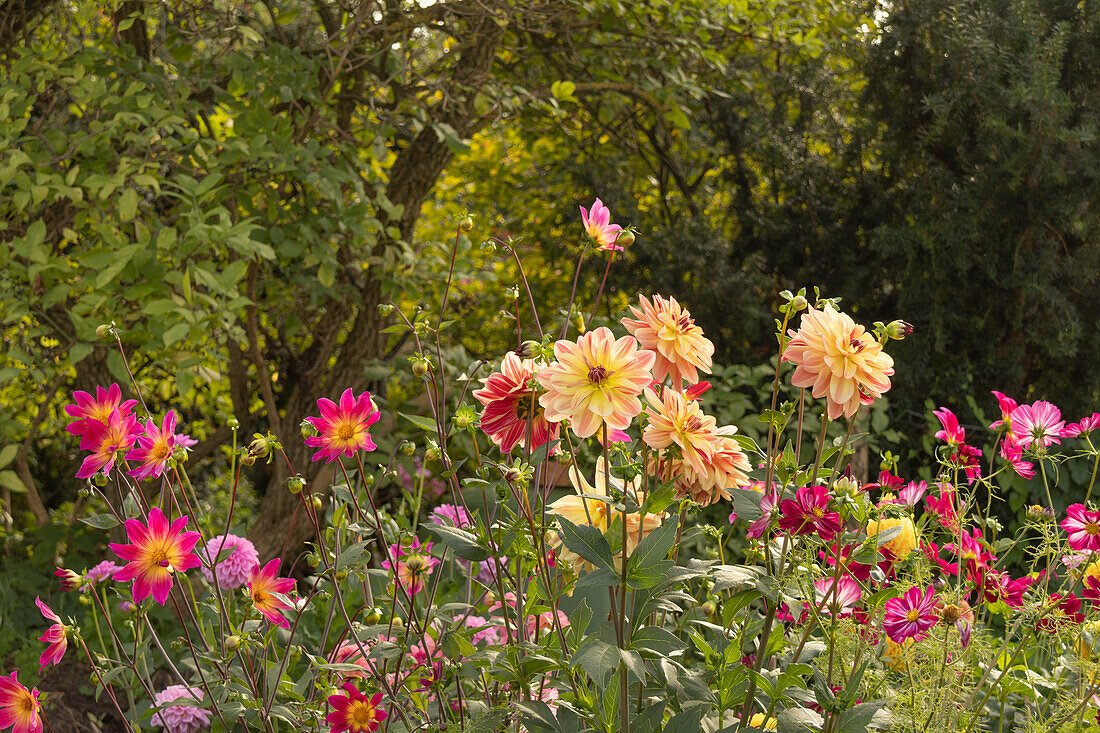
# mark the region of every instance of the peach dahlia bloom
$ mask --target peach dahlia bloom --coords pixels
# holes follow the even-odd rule
[[[656,450],[664,450],[675,444],[679,449],[683,458],[697,473],[704,473],[715,451],[716,423],[714,418],[704,415],[697,402],[689,401],[679,392],[666,388],[660,397],[648,387],[644,393],[649,406],[647,412],[649,421],[643,433],[645,443]]]
[[[748,474],[751,470],[751,464],[733,437],[736,432],[735,426],[724,426],[716,429],[712,438],[712,452],[701,471],[695,469],[689,461],[679,458],[654,462],[654,469],[663,480],[674,480],[678,498],[687,496],[702,506],[708,506],[720,500],[732,499],[731,489],[752,484]]]
[[[681,307],[672,296],[666,301],[661,295],[654,295],[651,301],[639,295],[640,310],[631,305],[631,311],[637,320],[625,318],[621,322],[639,342],[642,348],[655,352],[654,379],[660,383],[668,375],[672,376],[675,384],[681,381],[693,384],[699,381],[699,370],[710,374],[714,349],[713,343],[703,336],[703,330],[694,323],[688,310]]]
[[[591,437],[604,424],[608,430],[625,430],[643,408],[638,396],[652,382],[653,351],[638,351],[636,339],[627,335],[616,340],[610,329],[601,327],[582,335],[577,342],[559,340],[554,346],[556,361],[538,371],[537,380],[548,391],[539,397],[539,403],[544,409],[545,419],[551,422],[571,421],[572,430],[580,438]]]
[[[893,359],[882,351],[882,345],[847,315],[827,304],[820,310],[810,307],[803,315],[799,331],[790,331],[792,338],[783,352],[782,359],[797,364],[792,380],[795,386],[812,389],[813,398],[827,398],[828,418],[853,417],[861,404],[870,404],[892,387],[889,378],[893,373]]]

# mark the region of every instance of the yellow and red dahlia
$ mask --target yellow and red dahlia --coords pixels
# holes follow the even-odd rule
[[[574,433],[582,438],[591,437],[605,424],[608,430],[625,430],[643,408],[638,396],[651,382],[654,352],[637,349],[637,340],[628,335],[616,340],[609,328],[601,327],[583,335],[575,342],[560,340],[554,346],[556,361],[540,370],[536,379],[548,391],[538,399],[548,421],[557,422],[569,419]]]
[[[117,581],[134,580],[133,595],[134,602],[140,602],[150,595],[161,605],[165,605],[169,593],[173,585],[173,573],[197,567],[201,564],[199,559],[192,551],[201,536],[197,531],[183,532],[189,517],[181,517],[170,524],[159,508],[152,508],[149,513],[148,527],[135,519],[126,520],[125,527],[131,544],[125,545],[112,543],[108,546],[128,564],[113,577]]]
[[[500,372],[490,375],[484,382],[485,387],[472,393],[485,407],[480,424],[482,429],[506,454],[518,445],[524,448],[528,429],[531,429],[531,450],[558,438],[559,424],[548,422],[538,400],[539,392],[534,386],[535,362],[530,359],[521,359],[513,352],[509,352],[503,359]]]
[[[703,330],[694,323],[688,310],[684,308],[672,297],[666,300],[659,295],[654,295],[651,301],[639,295],[640,309],[631,306],[631,311],[637,320],[625,318],[621,322],[639,342],[642,348],[655,352],[654,379],[660,383],[668,375],[672,376],[674,386],[679,386],[681,381],[693,384],[699,381],[699,370],[710,374],[714,349],[713,343],[703,336]]]
[[[792,380],[795,386],[812,389],[813,398],[826,398],[828,418],[852,417],[862,404],[870,404],[892,387],[889,378],[894,372],[892,358],[883,352],[880,343],[847,315],[827,304],[820,310],[810,307],[802,316],[800,328],[797,332],[791,331],[792,338],[783,352],[782,359],[797,364]]]
[[[320,434],[305,439],[305,445],[322,449],[313,455],[312,462],[324,459],[331,464],[342,454],[350,459],[358,450],[373,451],[376,447],[367,429],[380,418],[380,412],[376,410],[369,392],[364,392],[357,397],[350,388],[342,393],[339,404],[325,398],[320,398],[317,403],[321,416],[305,418]]]
[[[295,583],[293,579],[277,577],[279,567],[281,560],[276,558],[269,561],[262,569],[257,565],[252,572],[248,585],[250,597],[256,609],[271,623],[282,628],[290,628],[289,622],[282,614],[282,610],[292,608],[291,604],[279,598],[276,594],[284,596],[294,591]]]
[[[665,388],[660,396],[648,387],[644,392],[649,407],[647,411],[648,423],[643,432],[643,441],[658,452],[676,444],[683,458],[698,474],[705,473],[716,448],[716,420],[703,413],[697,402],[687,400],[684,395],[673,389]]]
[[[41,714],[41,706],[38,700],[39,690],[29,690],[17,680],[17,671],[8,676],[0,676],[0,729],[12,728],[12,733],[42,733],[43,725]]]
[[[333,726],[329,733],[372,733],[378,729],[381,721],[388,717],[388,713],[381,708],[382,693],[376,693],[369,698],[358,690],[350,681],[343,685],[344,694],[331,696],[327,699],[333,710],[326,716],[326,722]]]

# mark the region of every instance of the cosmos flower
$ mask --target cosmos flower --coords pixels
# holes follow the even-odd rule
[[[381,414],[375,407],[369,392],[364,392],[357,397],[350,388],[343,392],[338,405],[327,398],[319,398],[317,402],[321,416],[305,418],[320,434],[305,439],[305,444],[310,447],[321,448],[312,458],[314,462],[323,459],[330,463],[336,460],[341,454],[351,459],[358,450],[373,451],[376,447],[367,429],[380,419]]]
[[[826,541],[831,540],[840,529],[840,518],[838,512],[828,511],[829,497],[828,489],[823,486],[799,487],[794,499],[786,499],[781,502],[781,516],[779,520],[779,528],[796,535],[817,534]]]
[[[1088,434],[1100,428],[1100,411],[1088,417],[1082,418],[1078,423],[1069,423],[1063,431],[1063,437],[1077,437]]]
[[[185,445],[184,440],[194,443],[188,436],[177,436],[175,432],[177,418],[174,410],[169,410],[164,417],[159,429],[153,420],[146,421],[145,433],[137,438],[137,447],[128,453],[127,460],[140,464],[129,471],[130,475],[138,479],[159,478],[166,468],[169,459],[177,446]]]
[[[622,251],[623,247],[618,245],[617,241],[622,231],[622,226],[610,223],[610,211],[598,197],[588,211],[584,206],[580,206],[582,222],[588,234],[601,251]]]
[[[204,693],[201,688],[182,685],[172,685],[154,695],[153,706],[158,709],[149,720],[152,725],[163,727],[169,733],[195,733],[209,726],[212,714],[206,709],[192,705],[171,705],[167,704],[185,697],[197,701],[203,701]]]
[[[17,680],[17,671],[8,676],[0,676],[0,729],[11,727],[13,733],[42,733],[43,729],[40,704],[38,700],[39,693],[37,689],[29,690]]]
[[[58,616],[43,602],[36,595],[35,602],[44,617],[53,623],[39,639],[39,641],[47,642],[48,648],[40,655],[40,673],[49,664],[58,665],[66,652],[67,644],[66,627]]]
[[[556,423],[569,418],[574,433],[581,438],[591,437],[604,425],[610,430],[626,430],[632,419],[642,411],[642,405],[637,396],[652,382],[653,351],[638,350],[636,340],[630,336],[615,339],[609,328],[600,327],[581,336],[576,343],[559,339],[554,346],[556,361],[538,371],[537,380],[548,391],[539,397],[539,402],[545,410],[546,419]]]
[[[1048,402],[1040,400],[1030,405],[1019,405],[1011,414],[1012,431],[1023,449],[1035,449],[1048,447],[1053,444],[1059,444],[1065,424],[1057,407]]]
[[[1076,503],[1069,506],[1066,511],[1067,517],[1059,525],[1068,533],[1068,543],[1074,550],[1083,551],[1100,551],[1100,512],[1088,510],[1082,503]]]
[[[954,447],[965,443],[965,431],[960,425],[957,418],[952,411],[945,407],[933,411],[933,413],[939,420],[943,428],[935,434],[935,438],[944,440],[949,445]]]
[[[1032,463],[1023,459],[1023,447],[1021,443],[1017,441],[1012,433],[1008,431],[1001,442],[999,451],[1001,456],[1010,467],[1020,476],[1030,479],[1036,474]]]
[[[870,404],[891,388],[889,377],[894,373],[892,358],[883,352],[881,344],[848,316],[826,304],[820,311],[812,307],[802,314],[800,330],[790,332],[792,337],[783,352],[782,359],[797,364],[791,383],[798,387],[811,389],[814,398],[826,397],[828,418],[852,417],[862,404]]]
[[[223,589],[236,589],[246,584],[252,576],[253,569],[259,565],[259,557],[254,545],[248,539],[231,534],[213,536],[206,544],[201,553],[205,561],[201,567],[201,571],[207,582],[213,582],[215,575],[209,568],[216,565],[215,570],[219,587]]]
[[[821,611],[829,615],[835,614],[839,617],[844,617],[850,615],[863,596],[857,582],[851,576],[841,575],[838,581],[832,576],[824,577],[815,582],[816,604]]]
[[[683,383],[694,384],[699,381],[699,371],[711,373],[714,344],[703,336],[703,330],[695,324],[688,310],[682,307],[672,296],[666,301],[661,295],[655,295],[649,300],[639,295],[640,309],[630,306],[634,319],[623,318],[621,322],[638,341],[642,348],[655,352],[654,379],[658,382],[663,382],[666,376],[671,376],[673,386],[678,388]]]
[[[923,596],[919,588],[913,586],[903,596],[888,600],[885,605],[884,629],[891,640],[899,644],[910,638],[918,640],[925,638],[928,630],[936,624],[939,617],[935,610],[934,587],[928,586]]]
[[[330,733],[372,733],[378,729],[380,722],[388,717],[387,712],[381,708],[382,693],[376,693],[369,698],[358,690],[350,681],[343,685],[344,694],[333,695],[328,698],[329,705],[334,709],[326,716],[326,722],[332,725]]]
[[[559,425],[548,421],[538,399],[540,393],[534,381],[536,366],[533,359],[520,359],[514,352],[509,352],[503,359],[500,372],[490,375],[484,382],[484,387],[472,393],[484,406],[480,424],[482,429],[504,453],[511,452],[516,446],[525,447],[527,430],[530,429],[532,450],[558,438]]]
[[[192,551],[200,536],[199,532],[183,532],[189,517],[181,517],[170,524],[159,508],[152,508],[149,513],[148,527],[136,519],[126,520],[125,527],[131,544],[125,545],[112,543],[108,546],[128,564],[114,576],[117,581],[134,580],[133,597],[135,602],[139,602],[151,595],[161,605],[165,605],[169,593],[173,585],[173,573],[197,567],[201,564],[199,559]]]
[[[294,591],[295,583],[293,579],[277,577],[279,566],[281,561],[278,557],[269,561],[262,569],[256,564],[248,582],[249,593],[254,606],[268,621],[277,626],[289,629],[291,624],[280,612],[285,609],[292,608],[292,604],[277,597],[273,594],[286,595]]]

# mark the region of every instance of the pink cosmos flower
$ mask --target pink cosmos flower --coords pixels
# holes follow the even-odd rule
[[[112,543],[108,546],[128,564],[114,576],[117,581],[134,580],[133,597],[135,602],[139,602],[151,595],[163,607],[173,584],[173,573],[200,566],[200,560],[192,551],[201,536],[197,531],[183,532],[189,517],[181,517],[170,524],[159,508],[152,508],[149,513],[148,527],[136,519],[126,520],[125,525],[131,544],[125,545]]]
[[[484,387],[472,393],[485,407],[480,424],[482,429],[504,453],[510,452],[517,446],[525,446],[528,429],[531,433],[531,448],[535,449],[558,438],[560,426],[547,420],[539,399],[540,392],[534,380],[536,365],[533,359],[521,359],[513,352],[509,352],[503,359],[500,372],[490,375],[484,382]]]
[[[1072,423],[1066,426],[1062,433],[1063,437],[1077,437],[1088,434],[1100,428],[1100,411],[1090,416],[1083,418],[1077,423]]]
[[[137,438],[137,447],[127,454],[128,461],[138,462],[138,466],[130,470],[129,474],[137,479],[156,478],[160,477],[166,468],[168,460],[177,446],[185,445],[184,440],[194,443],[188,436],[177,436],[175,432],[177,418],[174,410],[169,410],[164,417],[159,428],[152,419],[145,423],[145,433]]]
[[[830,615],[835,614],[839,617],[849,616],[861,599],[862,594],[858,584],[851,576],[843,575],[837,580],[832,576],[824,577],[815,582],[817,605],[822,612]]]
[[[1016,401],[997,391],[992,391],[991,394],[993,394],[997,400],[1001,414],[1001,418],[990,425],[990,430],[995,431],[1005,427],[1010,433],[1012,430],[1011,415],[1018,405]]]
[[[332,725],[330,733],[372,733],[378,729],[381,721],[388,717],[388,713],[381,707],[382,693],[376,693],[369,698],[358,690],[350,681],[343,685],[344,694],[333,695],[328,698],[328,703],[334,709],[326,716],[326,722]]]
[[[771,493],[766,493],[762,495],[760,502],[760,509],[763,515],[761,518],[751,523],[749,528],[746,533],[747,538],[760,539],[766,533],[771,524],[779,519],[781,515],[779,507],[779,499],[777,494]]]
[[[38,700],[39,693],[37,689],[29,690],[17,681],[17,672],[13,672],[8,677],[0,676],[0,729],[12,728],[11,733],[42,733],[43,729],[40,704]]]
[[[277,597],[273,594],[287,595],[293,591],[296,585],[293,579],[276,577],[281,561],[278,557],[269,561],[262,569],[256,564],[249,579],[248,585],[250,596],[255,607],[268,621],[275,625],[286,629],[290,629],[290,623],[282,614],[282,610],[292,608],[291,604]]]
[[[911,482],[899,491],[898,498],[900,502],[913,508],[924,496],[928,489],[926,482],[921,481],[919,482]]]
[[[236,589],[248,583],[254,569],[259,563],[259,557],[254,545],[248,539],[231,534],[214,536],[204,546],[201,555],[205,561],[201,567],[201,571],[207,582],[213,582],[214,575],[209,568],[216,564],[216,574],[219,587],[223,589]]]
[[[539,370],[537,379],[547,392],[538,398],[548,421],[557,422],[569,419],[574,433],[581,438],[591,437],[605,424],[609,430],[627,430],[632,419],[642,411],[642,404],[638,397],[652,380],[652,368],[655,357],[654,352],[638,349],[636,340],[631,335],[616,339],[609,328],[600,327],[583,335],[575,342],[560,340],[554,344],[555,362]]]
[[[212,714],[206,709],[192,705],[169,705],[167,704],[183,698],[201,702],[205,696],[202,688],[180,685],[173,685],[154,695],[153,705],[157,710],[149,720],[152,725],[163,727],[169,733],[195,733],[209,726]]]
[[[40,655],[40,673],[49,664],[59,664],[65,653],[67,646],[66,627],[58,616],[43,602],[36,595],[35,602],[44,617],[53,623],[39,639],[39,641],[47,642],[48,648]]]
[[[818,556],[831,568],[835,568],[839,559],[842,573],[863,582],[867,582],[870,577],[872,566],[853,561],[850,554],[860,546],[855,544],[848,544],[840,548],[838,558],[838,546],[834,544],[824,551],[819,551]]]
[[[74,419],[67,427],[67,431],[74,435],[82,436],[87,434],[94,423],[107,424],[110,415],[116,413],[123,417],[130,415],[133,407],[137,404],[136,400],[121,401],[121,389],[116,382],[107,389],[97,386],[95,399],[85,391],[77,391],[73,393],[74,404],[65,406],[64,411]]]
[[[992,603],[1002,600],[1009,606],[1013,608],[1019,608],[1023,606],[1023,593],[1036,582],[1037,578],[1030,576],[1024,576],[1013,581],[1008,574],[1002,571],[983,569],[979,571],[975,582],[975,586],[986,600]]]
[[[1035,471],[1032,463],[1023,459],[1023,446],[1016,440],[1011,432],[1005,434],[1000,446],[1000,455],[1011,468],[1019,475],[1028,479],[1034,477]]]
[[[1082,503],[1074,503],[1067,508],[1067,517],[1059,525],[1068,533],[1068,543],[1074,550],[1083,551],[1100,551],[1100,512],[1088,510]]]
[[[350,459],[358,450],[373,451],[376,447],[367,429],[380,419],[381,412],[376,410],[370,393],[365,391],[357,397],[349,387],[341,396],[339,405],[325,398],[318,399],[317,403],[321,416],[305,418],[321,435],[306,438],[305,445],[321,449],[312,458],[313,462],[324,459],[330,464],[342,454]]]
[[[922,597],[919,588],[913,586],[903,596],[886,601],[885,608],[884,629],[892,641],[899,644],[910,638],[922,639],[927,636],[927,630],[934,626],[939,619],[935,609],[934,588],[929,585]]]
[[[610,223],[610,211],[598,197],[592,205],[591,210],[586,210],[584,206],[580,206],[582,221],[587,233],[602,251],[622,251],[623,247],[616,243],[622,231],[622,226]]]
[[[926,510],[934,515],[942,526],[951,532],[957,532],[959,512],[955,500],[956,493],[954,488],[948,484],[940,484],[939,496],[926,495],[924,499]]]
[[[817,534],[826,541],[831,540],[840,529],[840,518],[838,512],[827,510],[829,499],[828,489],[824,486],[800,487],[796,492],[795,499],[784,499],[780,505],[782,515],[779,520],[779,528],[797,535]]]
[[[76,474],[76,478],[84,479],[89,478],[101,471],[106,475],[110,473],[117,459],[132,447],[142,432],[140,425],[134,416],[115,411],[109,414],[105,422],[85,419],[80,449],[92,451],[85,459]]]
[[[945,407],[938,409],[932,412],[939,420],[943,428],[935,434],[935,438],[944,440],[951,446],[957,446],[965,443],[965,430],[960,426],[957,418],[952,411]]]
[[[1065,423],[1061,418],[1060,410],[1051,403],[1041,400],[1029,405],[1019,405],[1011,414],[1012,430],[1023,449],[1031,449],[1043,448],[1059,443]]]
[[[1085,617],[1081,610],[1082,604],[1080,599],[1072,592],[1065,595],[1053,592],[1048,600],[1056,606],[1037,621],[1037,628],[1053,632],[1060,627],[1068,624],[1081,624]]]

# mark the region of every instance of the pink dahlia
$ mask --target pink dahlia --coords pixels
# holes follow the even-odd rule
[[[935,626],[938,620],[935,604],[933,586],[928,586],[923,596],[919,588],[913,586],[903,596],[886,601],[885,608],[884,629],[892,641],[899,644],[910,638],[922,639],[927,636],[927,630]]]
[[[294,591],[296,583],[293,579],[277,577],[280,561],[279,557],[271,560],[261,569],[257,563],[248,581],[250,596],[254,606],[268,621],[277,626],[289,629],[290,623],[281,612],[292,607],[291,603],[278,596],[286,596]]]
[[[779,520],[779,528],[796,535],[818,534],[825,541],[831,540],[840,529],[840,517],[838,512],[828,511],[829,497],[828,489],[823,486],[799,487],[794,499],[786,499],[781,502],[781,516]]]
[[[182,699],[198,703],[203,700],[204,694],[202,688],[180,685],[173,685],[154,695],[153,704],[157,710],[149,720],[153,725],[162,727],[169,733],[196,733],[210,725],[212,712],[194,705],[169,705],[169,703]]]
[[[88,419],[83,421],[83,432],[80,449],[92,451],[85,459],[76,474],[76,478],[89,478],[101,471],[108,476],[117,459],[132,447],[142,432],[141,426],[133,415],[125,414],[116,411],[109,414],[105,422],[101,422]]]
[[[500,372],[491,375],[484,381],[484,387],[472,393],[484,406],[480,425],[483,431],[507,454],[517,446],[525,447],[528,430],[530,432],[532,450],[558,438],[559,425],[548,421],[539,400],[540,391],[534,378],[536,367],[534,360],[520,358],[513,352],[509,352],[503,359]]]
[[[201,536],[197,531],[184,532],[189,517],[181,517],[170,524],[159,508],[152,508],[149,513],[148,527],[135,519],[126,520],[125,527],[131,544],[125,545],[112,543],[108,546],[128,564],[114,575],[116,581],[134,580],[133,597],[136,603],[151,595],[161,605],[165,605],[169,593],[173,585],[173,573],[197,567],[201,564],[199,559],[192,551]]]
[[[217,582],[221,589],[236,589],[246,584],[251,576],[252,571],[259,563],[259,557],[254,545],[245,538],[230,534],[214,536],[205,545],[201,553],[203,560],[201,571],[207,582],[213,582],[214,576],[209,567],[216,567]]]
[[[382,562],[382,567],[395,573],[397,586],[401,586],[410,597],[424,589],[424,581],[438,564],[439,560],[431,555],[432,541],[421,546],[419,538],[414,538],[409,546],[394,544],[390,545],[389,557],[397,559],[397,566],[395,570],[390,558]]]
[[[1060,410],[1051,403],[1041,400],[1029,405],[1019,405],[1011,414],[1012,430],[1023,449],[1037,449],[1060,443],[1065,423],[1061,418]]]
[[[81,590],[88,590],[96,584],[105,580],[112,579],[115,574],[123,568],[109,559],[99,563],[87,572],[83,579],[84,584],[81,586]]]
[[[83,436],[90,432],[94,423],[107,424],[110,415],[118,413],[121,417],[129,416],[137,402],[136,400],[121,401],[121,390],[118,384],[114,383],[107,389],[97,386],[95,398],[85,391],[77,391],[73,393],[74,404],[65,406],[64,410],[73,420],[66,428],[73,435]]]
[[[584,206],[580,206],[582,221],[586,231],[601,251],[622,251],[623,247],[618,245],[617,241],[622,231],[622,226],[610,223],[610,211],[598,197],[588,211]]]
[[[1059,525],[1068,533],[1068,542],[1072,549],[1080,551],[1100,551],[1100,512],[1088,510],[1083,504],[1076,503],[1069,506],[1066,511],[1067,517]]]
[[[17,671],[8,676],[0,676],[0,729],[11,727],[13,733],[42,733],[43,725],[41,714],[41,706],[38,700],[39,693],[37,689],[29,690],[17,680]]]
[[[145,423],[145,433],[137,438],[137,447],[129,452],[126,460],[138,463],[137,467],[130,470],[129,474],[137,479],[154,478],[160,477],[166,468],[168,460],[177,446],[184,446],[195,443],[187,435],[177,435],[175,431],[177,420],[174,410],[168,410],[159,428],[152,419]]]
[[[40,672],[49,664],[58,665],[66,652],[67,644],[66,627],[58,616],[44,603],[36,596],[35,602],[43,616],[53,623],[39,639],[39,641],[47,642],[48,648],[40,655]]]
[[[378,730],[381,721],[388,717],[387,712],[381,708],[382,693],[376,693],[369,698],[358,690],[350,681],[343,685],[343,694],[329,696],[328,703],[333,709],[326,717],[326,722],[332,725],[330,733],[372,733]]]
[[[341,454],[351,459],[357,451],[373,451],[376,447],[367,429],[380,419],[380,412],[376,410],[369,391],[356,396],[350,388],[342,393],[339,404],[322,397],[317,402],[321,416],[304,418],[321,434],[306,438],[305,445],[322,449],[313,455],[312,462],[324,459],[330,463],[336,460]]]

